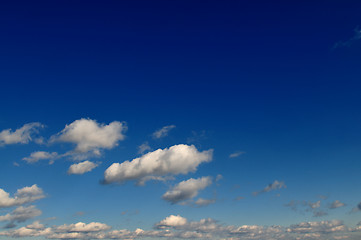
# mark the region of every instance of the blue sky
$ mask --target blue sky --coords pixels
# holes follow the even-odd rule
[[[0,80],[0,152],[1,156],[0,179],[0,239],[18,238],[23,239],[302,239],[359,239],[361,234],[361,194],[359,190],[361,165],[361,80],[361,18],[359,1],[274,2],[260,1],[43,1],[35,2],[3,2],[0,11]]]

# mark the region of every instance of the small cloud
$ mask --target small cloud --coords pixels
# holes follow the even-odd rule
[[[173,125],[168,125],[170,126],[165,126],[162,128],[154,132],[152,135],[154,139],[159,139],[167,136],[170,130],[174,129],[177,126]]]
[[[361,38],[361,29],[358,27],[357,26],[354,30],[354,36],[348,40],[346,41],[341,41],[335,44],[334,47],[334,48],[343,47],[349,47],[355,42],[360,40]]]
[[[287,186],[283,183],[285,182],[281,182],[277,180],[274,181],[274,182],[270,184],[260,191],[252,193],[254,194],[252,195],[256,195],[255,196],[259,194],[269,192],[273,190],[277,190],[282,188],[286,188]]]
[[[32,137],[40,131],[38,130],[42,128],[45,126],[38,122],[32,122],[34,123],[29,123],[24,125],[20,128],[15,130],[16,131],[12,131],[12,129],[6,129],[1,131],[0,134],[0,145],[15,144],[21,143],[22,144],[26,144],[32,141]]]
[[[320,207],[321,203],[321,201],[317,201],[317,202],[312,203],[314,202],[309,202],[308,205],[310,208],[315,209]]]
[[[201,207],[209,205],[214,203],[217,201],[214,199],[206,199],[201,198],[197,199],[194,203],[196,206]]]
[[[188,144],[193,143],[199,144],[202,141],[206,139],[207,139],[207,134],[205,130],[203,130],[199,132],[193,131],[191,132],[192,136],[187,138],[187,142]]]
[[[13,162],[13,165],[17,167],[21,166],[20,165],[19,163],[15,162]]]
[[[361,211],[361,201],[357,206],[353,208],[351,212],[356,212]]]
[[[324,211],[314,211],[313,213],[313,217],[320,217],[328,215],[328,213]]]
[[[239,196],[237,197],[233,200],[238,201],[243,200],[245,198],[243,196]]]
[[[235,158],[240,156],[246,153],[242,151],[237,151],[229,155],[229,158]]]
[[[223,176],[220,174],[219,173],[216,177],[216,182],[217,182],[223,179]]]
[[[139,146],[138,147],[138,154],[142,154],[147,151],[151,150],[151,148],[148,143],[149,142],[145,142]]]
[[[74,164],[69,167],[68,174],[78,174],[80,175],[91,171],[99,165],[98,163],[94,163],[89,161],[85,161],[80,163]]]
[[[213,183],[210,177],[201,177],[203,178],[194,179],[192,178],[188,180],[184,181],[181,182],[165,193],[162,197],[165,200],[173,204],[179,203],[193,198],[197,196],[199,191],[204,189]]]
[[[346,204],[339,201],[340,200],[336,200],[330,204],[329,209],[334,209],[345,206]]]
[[[50,162],[52,162],[57,158],[59,157],[57,153],[55,152],[49,153],[51,152],[40,151],[36,151],[38,152],[32,152],[29,157],[25,157],[21,160],[23,160],[30,164],[35,163],[41,160],[50,160]]]

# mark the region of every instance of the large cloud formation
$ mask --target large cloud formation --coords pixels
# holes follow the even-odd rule
[[[136,158],[131,161],[125,161],[122,163],[114,163],[104,172],[104,182],[107,183],[119,182],[120,183],[131,180],[137,180],[139,184],[144,182],[149,179],[159,179],[158,177],[168,176],[171,175],[186,174],[190,172],[195,172],[199,165],[204,162],[210,162],[212,159],[213,151],[212,149],[202,152],[198,151],[194,145],[189,146],[189,145],[180,144],[164,149],[159,149],[148,153],[138,158]]]
[[[212,184],[212,179],[209,177],[201,177],[203,178],[194,179],[192,178],[188,180],[184,181],[181,182],[171,189],[165,193],[162,197],[163,199],[172,203],[173,204],[190,199],[191,199],[197,196],[199,191],[202,190],[208,186]]]
[[[56,135],[52,136],[51,142],[67,142],[76,144],[74,152],[77,153],[86,153],[91,152],[94,154],[99,155],[101,149],[109,149],[113,148],[119,144],[117,143],[125,138],[124,132],[128,129],[127,128],[124,122],[113,121],[107,125],[103,124],[99,124],[97,121],[83,118],[75,121],[65,127],[61,132]]]
[[[154,229],[148,230],[137,229],[132,231],[126,229],[112,230],[109,225],[99,222],[67,224],[59,226],[45,227],[42,223],[36,222],[18,229],[5,231],[0,232],[0,236],[17,238],[22,237],[35,237],[35,239],[42,237],[49,239],[124,239],[158,239],[162,238],[169,239],[212,239],[235,240],[246,240],[255,239],[262,240],[266,239],[289,240],[322,240],[339,239],[360,240],[360,227],[353,228],[349,228],[340,221],[336,220],[315,222],[306,222],[290,225],[289,227],[275,226],[243,225],[239,226],[219,224],[216,220],[209,218],[201,219],[198,221],[191,221],[179,215],[170,215],[154,225]]]
[[[44,127],[41,123],[37,122],[32,122],[34,123],[29,123],[24,125],[20,128],[13,131],[10,129],[6,129],[1,131],[0,134],[0,145],[12,144],[16,144],[19,143],[24,144],[28,143],[32,140],[32,136],[40,131],[39,130],[39,129]]]
[[[14,196],[15,197],[10,197],[10,194],[6,192],[2,189],[0,189],[0,208],[3,208],[17,206],[35,201],[44,198],[45,196],[41,188],[40,188],[35,184],[29,187],[25,187],[17,190],[17,191]]]

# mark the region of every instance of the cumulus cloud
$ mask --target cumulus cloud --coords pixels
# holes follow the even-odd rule
[[[111,149],[118,145],[118,141],[124,140],[125,136],[124,133],[127,129],[127,128],[124,122],[113,121],[107,125],[98,123],[97,121],[83,118],[75,121],[68,125],[66,125],[64,129],[56,135],[52,136],[50,142],[65,142],[72,143],[76,145],[74,152],[79,154],[91,153],[96,155],[100,155],[100,149]]]
[[[169,126],[164,126],[164,127],[156,131],[152,134],[153,138],[158,139],[165,137],[168,135],[169,131],[176,127],[175,125],[167,125]]]
[[[52,152],[40,151],[35,151],[37,152],[32,152],[29,157],[24,157],[22,160],[26,161],[28,163],[35,163],[41,160],[50,160],[51,162],[58,157],[58,154],[56,152]]]
[[[187,219],[178,215],[170,215],[155,225],[156,228],[160,229],[172,227],[176,227],[183,226],[187,224]]]
[[[284,182],[281,182],[277,180],[274,181],[274,182],[270,184],[260,191],[252,193],[254,194],[252,195],[256,195],[255,196],[262,193],[269,192],[273,190],[277,190],[282,188],[286,188],[286,184],[285,186]]]
[[[0,216],[0,221],[9,221],[13,223],[15,222],[19,222],[20,223],[32,218],[37,217],[35,216],[39,216],[43,213],[41,211],[35,208],[36,207],[32,205],[26,207],[22,206],[18,207],[10,213],[6,214],[7,215]]]
[[[113,230],[106,224],[97,222],[93,222],[88,224],[79,222],[79,223],[48,227],[48,228],[38,222],[26,226],[15,230],[9,230],[0,232],[0,236],[13,237],[44,237],[48,239],[121,239],[158,239],[162,238],[171,239],[216,239],[231,240],[266,239],[289,240],[319,240],[342,239],[348,238],[354,240],[359,239],[360,236],[357,228],[353,229],[348,228],[339,220],[315,222],[303,222],[298,224],[294,224],[288,227],[276,226],[243,225],[237,226],[220,224],[216,220],[209,218],[201,219],[198,221],[190,221],[179,215],[170,215],[154,225],[154,230],[149,230],[137,229],[133,231],[125,229]]]
[[[142,154],[147,151],[151,150],[151,148],[148,143],[149,142],[145,142],[139,146],[138,147],[138,153],[141,154]]]
[[[162,197],[163,199],[172,203],[173,204],[190,199],[191,199],[197,196],[199,191],[202,190],[213,183],[210,177],[201,177],[203,178],[194,179],[192,178],[188,180],[184,181],[181,182],[171,189],[165,193]]]
[[[44,127],[41,123],[37,122],[32,122],[34,123],[29,123],[24,125],[20,128],[15,130],[16,131],[12,131],[12,129],[6,129],[1,131],[0,134],[0,145],[13,144],[21,143],[22,144],[26,144],[33,140],[32,138],[35,133],[36,135],[39,131],[39,129]]]
[[[237,151],[229,155],[229,158],[235,158],[240,156],[244,154],[246,152],[241,151]]]
[[[0,208],[3,208],[17,206],[27,203],[28,203],[44,198],[45,196],[41,188],[40,188],[35,184],[29,187],[25,187],[17,190],[17,191],[14,196],[15,197],[10,197],[10,194],[6,192],[2,189],[0,189]]]
[[[70,174],[80,174],[80,175],[91,171],[99,165],[90,161],[84,161],[76,164],[72,164],[69,168],[67,173]]]
[[[335,200],[335,201],[331,203],[329,207],[330,209],[334,209],[345,206],[345,203],[340,202],[339,200]]]
[[[144,182],[148,178],[159,177],[182,174],[186,174],[190,172],[195,172],[200,164],[204,162],[209,162],[212,160],[213,150],[211,150],[200,152],[192,145],[190,146],[181,144],[179,145],[175,145],[169,148],[156,150],[148,153],[138,158],[136,158],[131,161],[125,161],[122,163],[114,163],[104,172],[104,182],[107,183],[120,182],[120,183],[131,180],[137,180],[138,182]]]

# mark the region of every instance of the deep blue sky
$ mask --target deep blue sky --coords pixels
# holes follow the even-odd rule
[[[67,175],[67,170],[72,163],[70,159],[59,159],[52,166],[45,163],[27,164],[21,159],[36,151],[64,153],[75,147],[70,144],[5,144],[1,147],[0,188],[12,195],[20,188],[37,184],[48,196],[35,204],[44,213],[36,219],[45,224],[48,217],[57,217],[50,225],[83,222],[101,222],[111,225],[114,229],[135,228],[151,229],[153,225],[171,214],[180,215],[193,220],[209,217],[230,225],[256,224],[286,226],[304,221],[314,221],[338,219],[353,227],[361,220],[360,213],[353,210],[361,200],[360,186],[361,156],[361,1],[84,1],[9,1],[0,4],[0,130],[21,128],[26,123],[39,122],[47,126],[38,133],[47,141],[67,125],[79,119],[91,119],[106,125],[114,121],[125,121],[128,127],[123,141],[116,147],[104,151],[100,158],[88,157],[92,162],[103,162],[91,172],[79,176]],[[114,162],[121,162],[139,157],[137,146],[147,141],[152,151],[180,144],[194,144],[199,151],[214,149],[213,160],[200,166],[196,173],[179,176],[165,183],[149,182],[143,187],[134,186],[132,182],[119,186],[99,184],[106,169]],[[213,176],[213,185],[204,191],[202,198],[216,198],[215,203],[201,208],[167,203],[160,198],[170,187],[190,178],[199,178],[203,176]],[[347,205],[320,217],[313,217],[311,210],[299,203],[301,210],[296,211],[284,206],[292,200],[310,202],[321,201],[324,207],[337,199]],[[252,192],[259,191],[276,180],[281,181],[288,187],[253,196]],[[151,135],[156,130],[168,125],[176,125],[165,138],[154,140]],[[135,212],[126,220],[116,219],[121,211]],[[239,151],[246,152],[233,159],[228,156]],[[224,178],[216,184],[216,174],[221,174]],[[4,215],[11,210],[0,208],[0,215]],[[84,215],[74,216],[78,211],[85,211]],[[146,206],[141,200],[146,197],[149,202]],[[318,195],[328,195],[327,201]],[[32,223],[28,220],[18,226]],[[235,201],[240,195],[245,199]]]

